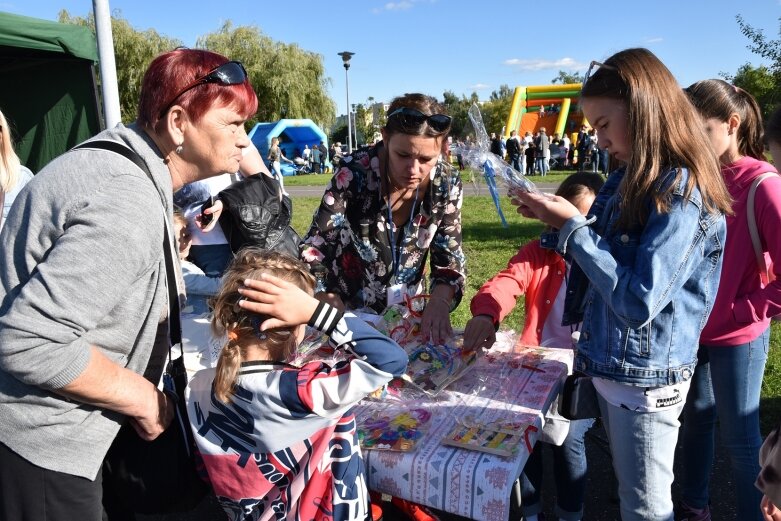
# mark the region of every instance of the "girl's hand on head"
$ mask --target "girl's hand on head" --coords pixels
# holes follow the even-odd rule
[[[566,221],[575,216],[581,215],[577,208],[564,198],[557,196],[550,196],[546,194],[527,193],[522,192],[515,194],[520,203],[526,206],[533,216],[545,223],[558,229],[561,229]]]
[[[261,331],[281,327],[294,326],[307,323],[314,313],[318,305],[318,301],[294,284],[268,274],[261,274],[260,280],[246,279],[243,286],[238,291],[245,298],[239,301],[239,306],[249,311],[260,314],[268,315],[274,317],[261,323]]]

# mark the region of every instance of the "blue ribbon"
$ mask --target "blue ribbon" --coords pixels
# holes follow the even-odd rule
[[[483,166],[485,179],[499,216],[502,222],[503,227],[507,228],[508,224],[501,208],[496,182],[495,177],[495,170],[490,160],[486,160]]]

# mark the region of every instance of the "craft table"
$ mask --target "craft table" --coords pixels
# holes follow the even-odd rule
[[[428,431],[414,452],[398,452],[363,449],[369,488],[476,520],[495,521],[509,518],[511,487],[519,476],[542,429],[545,413],[559,391],[561,382],[572,362],[572,351],[568,349],[554,349],[537,347],[513,348],[512,337],[486,355],[481,356],[471,370],[436,397],[415,405],[427,407],[432,414]],[[502,419],[526,423],[525,440],[513,456],[506,458],[482,452],[442,445],[441,440],[461,421],[470,416],[483,424]],[[356,416],[371,415],[373,409],[383,405],[364,400],[357,408]],[[523,365],[518,365],[519,355]]]
[[[415,407],[424,407],[432,413],[427,432],[411,453],[363,449],[369,488],[476,520],[494,521],[507,519],[509,515],[511,488],[524,467],[531,449],[538,439],[544,423],[544,415],[559,391],[561,382],[572,364],[572,350],[515,346],[516,335],[511,332],[499,332],[493,349],[480,357],[468,372],[435,397],[416,400]],[[440,440],[467,417],[483,424],[499,420],[524,423],[525,439],[514,455],[506,458],[486,453],[443,445]],[[183,316],[185,364],[190,375],[201,369],[215,365],[224,340],[211,338],[208,316]],[[365,400],[356,407],[356,416],[371,415],[373,411],[382,409],[387,404]]]

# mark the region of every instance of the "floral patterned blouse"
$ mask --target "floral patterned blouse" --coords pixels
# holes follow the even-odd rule
[[[398,228],[388,219],[388,206],[382,195],[378,153],[382,146],[380,142],[376,147],[355,152],[353,156],[344,157],[328,185],[308,233],[301,245],[301,258],[308,263],[318,282],[316,290],[337,293],[349,309],[371,308],[380,313],[386,306],[386,289],[394,284],[405,283],[411,296],[422,292],[426,258],[430,249],[430,287],[443,283],[454,286],[453,310],[458,304],[462,296],[466,273],[461,230],[462,183],[459,174],[441,159],[432,171],[433,177],[426,192],[418,194],[411,220]],[[391,234],[397,242],[398,267],[394,273],[393,252],[391,248]]]

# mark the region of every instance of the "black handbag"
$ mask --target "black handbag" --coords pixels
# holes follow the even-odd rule
[[[559,414],[569,420],[576,420],[597,418],[601,416],[596,391],[594,387],[592,377],[579,373],[575,373],[566,377],[559,402]]]
[[[166,269],[169,309],[169,361],[163,374],[164,390],[176,403],[174,419],[167,429],[153,441],[142,440],[131,425],[124,423],[110,448],[103,463],[103,503],[109,520],[134,519],[132,512],[144,514],[162,514],[192,510],[202,500],[210,488],[196,468],[195,445],[184,398],[188,380],[183,355],[179,300],[173,254],[177,250],[166,225],[163,243]],[[86,143],[76,148],[99,148],[120,154],[132,161],[154,181],[147,167],[137,154],[122,144],[111,141],[98,140]],[[178,344],[180,351],[179,357],[173,358],[173,348]]]
[[[301,239],[290,225],[292,218],[292,202],[289,196],[282,194],[282,189],[278,181],[266,175],[260,173],[245,177],[243,180],[222,190],[218,195],[224,207],[219,219],[220,226],[234,254],[246,246],[254,246],[269,251],[274,251],[287,254],[295,258],[300,254],[298,249]]]

